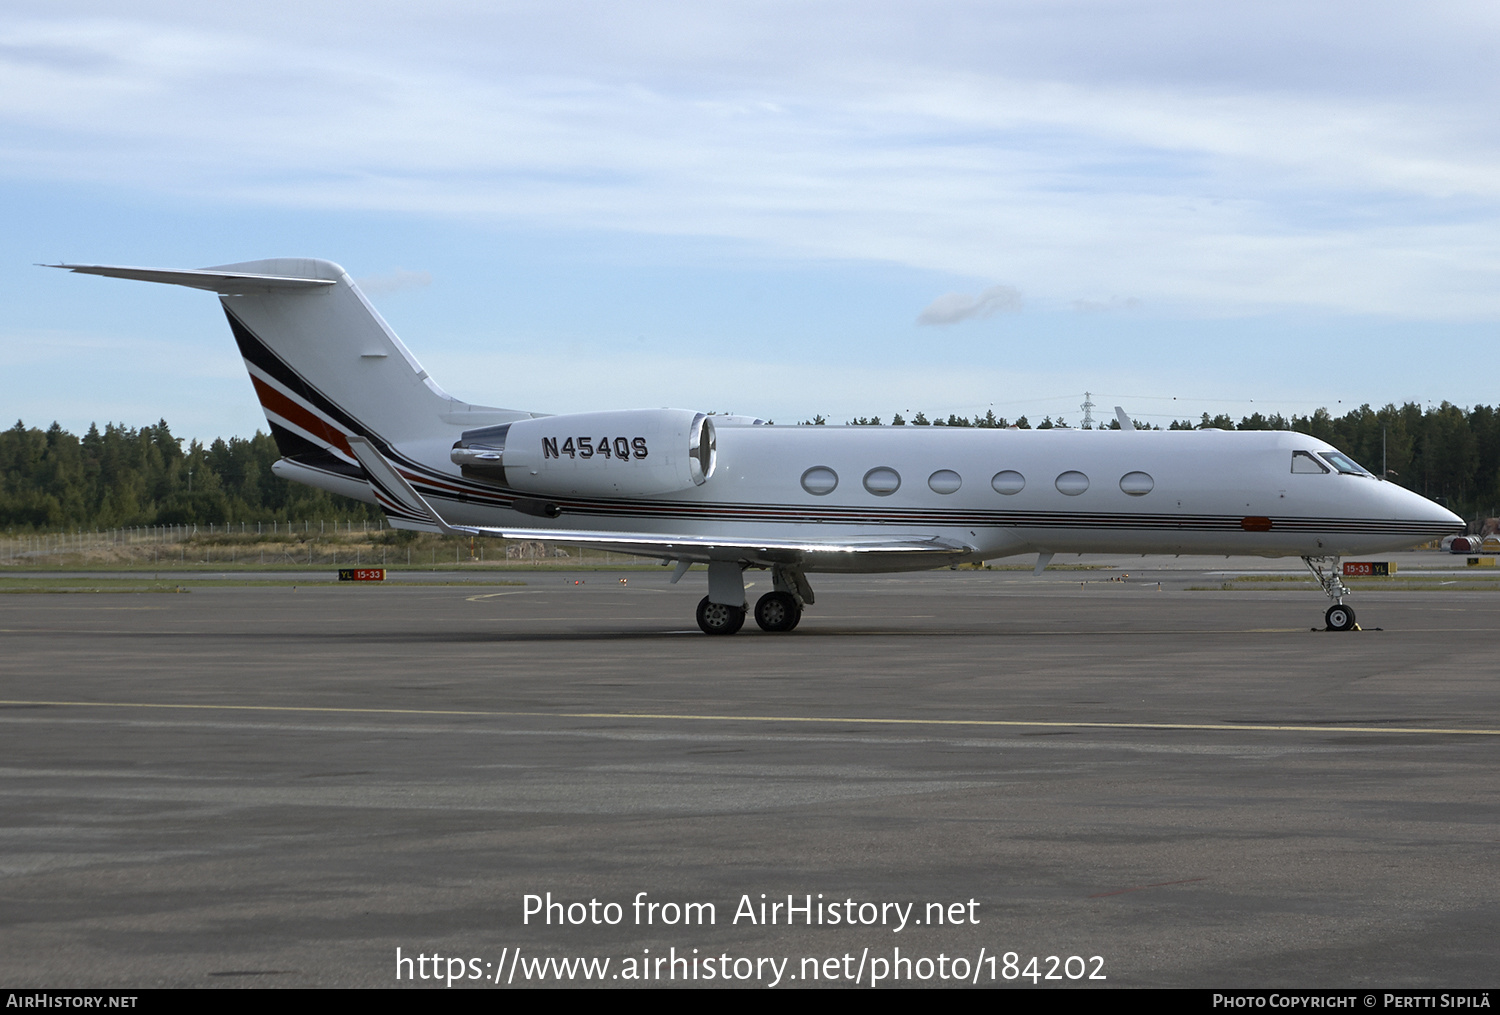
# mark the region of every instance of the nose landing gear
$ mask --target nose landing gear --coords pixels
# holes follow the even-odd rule
[[[1339,571],[1339,557],[1313,557],[1303,556],[1303,560],[1328,597],[1336,603],[1325,612],[1326,629],[1330,631],[1341,631],[1358,630],[1354,611],[1343,603],[1343,597],[1351,591],[1342,583]]]
[[[1339,603],[1328,609],[1325,614],[1325,622],[1329,631],[1346,631],[1355,628],[1355,615],[1352,609]]]

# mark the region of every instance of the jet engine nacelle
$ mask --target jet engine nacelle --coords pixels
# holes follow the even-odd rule
[[[567,414],[528,419],[464,432],[450,455],[466,476],[502,484],[518,491],[554,497],[575,496],[633,497],[675,493],[702,485],[712,476],[716,463],[716,438],[713,420],[705,414],[676,408]]]

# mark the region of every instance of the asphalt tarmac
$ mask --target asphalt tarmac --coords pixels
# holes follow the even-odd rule
[[[1495,857],[1500,719],[1494,592],[1362,592],[1353,599],[1364,632],[1318,632],[1326,600],[1306,582],[1252,591],[1188,591],[1218,578],[1180,570],[1110,582],[1113,572],[941,572],[903,576],[814,578],[819,600],[794,633],[707,638],[692,623],[702,576],[669,586],[667,571],[496,575],[525,585],[193,587],[186,593],[0,595],[0,987],[398,986],[650,985],[970,984],[1026,987],[1494,987],[1500,936],[1500,874]],[[538,963],[575,957],[610,961],[590,968]]]

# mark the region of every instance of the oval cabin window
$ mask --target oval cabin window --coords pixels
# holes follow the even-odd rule
[[[992,488],[998,493],[1005,495],[1013,495],[1022,491],[1025,486],[1024,476],[1018,472],[1010,470],[998,472],[992,479]]]
[[[896,492],[901,484],[901,478],[895,470],[887,467],[878,467],[866,473],[863,482],[865,489],[870,493],[877,496],[888,496]]]
[[[1089,487],[1089,478],[1080,471],[1068,471],[1059,475],[1055,482],[1056,489],[1065,495],[1076,496],[1085,492]]]
[[[831,468],[819,466],[808,469],[801,477],[801,486],[810,494],[821,496],[831,493],[838,486],[838,476]]]
[[[1151,492],[1154,488],[1154,480],[1149,474],[1139,471],[1134,471],[1126,474],[1120,480],[1120,488],[1124,493],[1134,496],[1143,496]]]
[[[958,473],[951,470],[940,470],[929,476],[928,485],[934,492],[945,495],[954,493],[961,488],[962,480]]]

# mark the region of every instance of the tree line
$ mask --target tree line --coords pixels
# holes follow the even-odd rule
[[[92,425],[81,439],[54,423],[45,431],[21,423],[0,434],[0,526],[9,531],[47,531],[155,525],[288,521],[311,518],[380,519],[381,513],[371,505],[284,480],[271,474],[271,465],[281,457],[273,439],[260,431],[252,438],[217,439],[208,445],[175,437],[165,420],[137,429],[118,424]]]
[[[119,424],[92,425],[81,439],[54,423],[46,431],[19,422],[0,434],[0,526],[9,531],[47,531],[144,525],[264,522],[311,518],[380,519],[376,507],[274,477],[270,466],[281,457],[270,435],[182,443],[165,421],[136,429]],[[1496,515],[1500,500],[1500,411],[1487,405],[1464,409],[1445,402],[1434,408],[1410,403],[1373,409],[1367,404],[1336,418],[1324,408],[1305,416],[1251,414],[1237,421],[1226,415],[1170,422],[1168,429],[1294,430],[1315,436],[1343,450],[1373,472],[1435,500],[1470,519]],[[1064,420],[1047,418],[1033,425],[1024,415],[1012,422],[989,411],[984,416],[929,419],[919,411],[909,421],[896,413],[890,424],[1039,429],[1068,426]],[[883,425],[879,417],[858,417],[851,425]],[[807,423],[827,423],[820,415]]]

